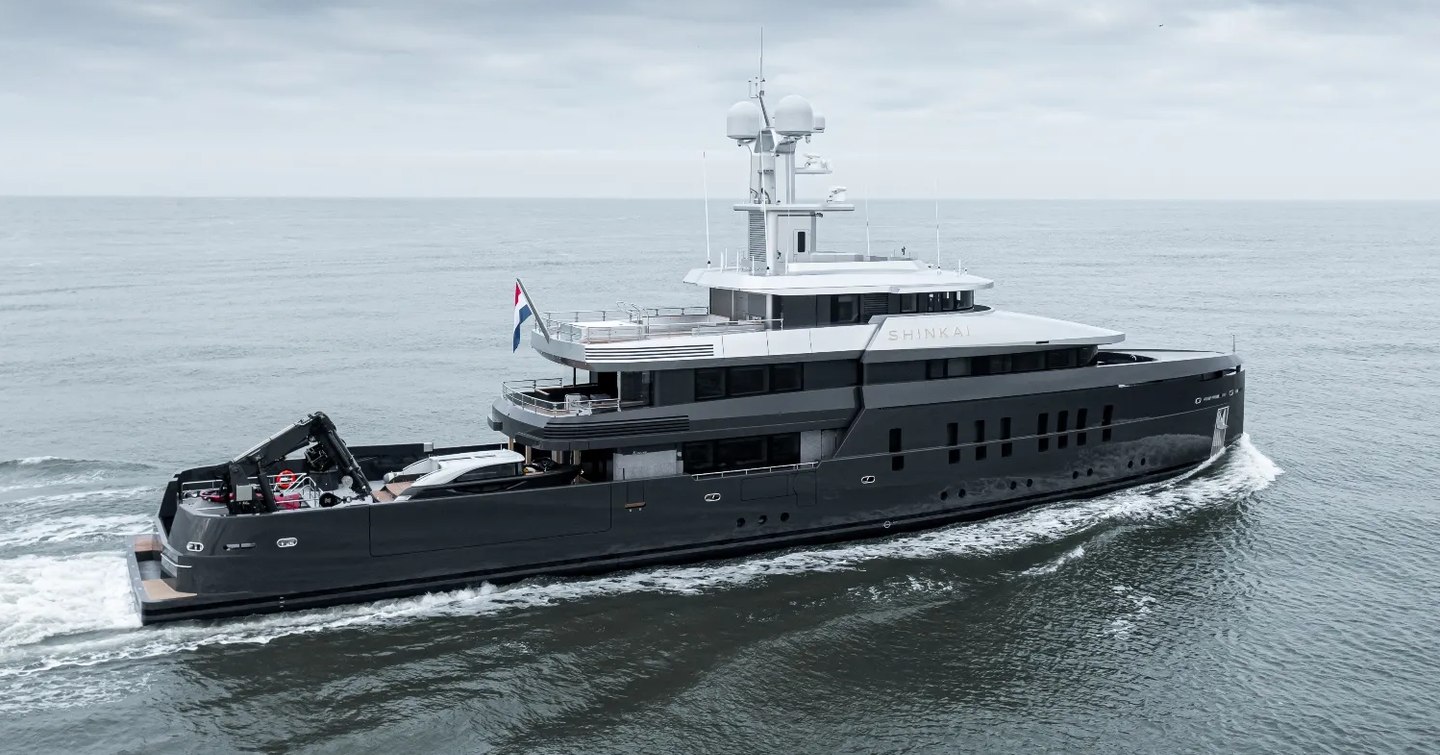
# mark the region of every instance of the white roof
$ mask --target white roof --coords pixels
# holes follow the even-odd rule
[[[524,456],[517,452],[505,449],[498,449],[458,453],[428,457],[411,464],[402,470],[401,474],[420,473],[424,475],[413,483],[417,486],[422,486],[447,483],[467,472],[477,468],[524,461]]]
[[[954,270],[943,270],[918,260],[872,261],[791,262],[783,273],[769,275],[753,274],[746,269],[694,268],[684,278],[685,282],[705,287],[777,295],[812,295],[862,293],[917,293],[992,289],[994,281]]]
[[[961,347],[980,349],[992,349],[1000,347],[1030,347],[1049,344],[1097,345],[1121,342],[1125,336],[1121,332],[1085,324],[1010,311],[988,309],[975,312],[902,315],[887,315],[868,344],[868,351],[882,351]]]

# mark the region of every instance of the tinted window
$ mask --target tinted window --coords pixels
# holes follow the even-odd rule
[[[971,374],[971,362],[969,358],[960,357],[947,360],[946,372],[950,377],[967,376]]]
[[[465,473],[456,479],[457,483],[462,483],[515,476],[519,475],[520,471],[517,464],[501,464],[483,467]]]
[[[927,379],[937,379],[946,377],[946,367],[945,360],[940,360],[928,360],[926,364],[927,375]]]
[[[770,380],[770,391],[775,392],[784,392],[801,390],[803,386],[802,378],[803,372],[801,365],[797,364],[772,365]]]
[[[1072,349],[1062,349],[1049,351],[1045,353],[1046,363],[1046,369],[1058,369],[1076,367],[1076,351]]]
[[[917,298],[916,294],[901,294],[901,305],[900,309],[901,313],[913,313],[917,311]]]
[[[714,446],[713,442],[694,442],[682,444],[682,456],[686,473],[702,473],[714,469],[714,460],[713,456]]]
[[[1026,352],[1013,355],[1012,360],[1012,371],[1017,372],[1021,372],[1036,371],[1044,369],[1044,361],[1042,352]]]
[[[989,369],[989,374],[1004,374],[1011,371],[1011,356],[1003,353],[998,355],[992,355],[987,358]]]
[[[901,429],[897,428],[892,428],[889,432],[889,448],[891,452],[896,452],[900,451],[902,446],[901,433]]]
[[[719,465],[726,468],[735,468],[759,466],[764,465],[765,459],[766,444],[764,436],[752,438],[737,438],[718,441],[716,445],[716,460]]]
[[[725,372],[724,368],[696,369],[695,376],[695,396],[697,401],[724,398],[726,389]]]
[[[838,295],[832,298],[832,322],[841,324],[857,322],[859,317],[858,295]]]
[[[728,396],[747,396],[760,394],[766,392],[766,380],[768,368],[764,366],[755,366],[751,367],[736,367],[730,368],[728,378]]]
[[[769,465],[797,464],[800,462],[800,437],[797,433],[770,436],[769,450],[770,452]]]

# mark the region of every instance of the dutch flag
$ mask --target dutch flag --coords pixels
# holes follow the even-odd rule
[[[514,324],[512,353],[517,350],[521,342],[521,324],[534,313],[528,298],[517,279],[514,288]]]

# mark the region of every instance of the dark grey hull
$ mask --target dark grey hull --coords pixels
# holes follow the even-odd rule
[[[1132,385],[1114,385],[1045,394],[906,403],[878,394],[866,397],[832,457],[815,463],[745,474],[680,475],[537,490],[247,516],[204,516],[185,506],[164,508],[156,535],[138,537],[129,562],[137,600],[144,623],[302,609],[544,576],[576,575],[728,557],[787,547],[888,535],[1001,514],[1061,499],[1096,495],[1182,473],[1204,463],[1243,433],[1243,372],[1232,369]],[[1062,410],[1072,417],[1083,407],[1091,418],[1082,429],[1071,420],[1063,430],[1054,423]],[[1120,407],[1102,427],[1100,419],[1107,406]],[[989,427],[974,438],[969,432],[982,419]],[[357,457],[380,453],[376,448],[355,447]],[[892,446],[894,428],[903,428],[903,442]],[[1048,416],[1046,433],[1035,424],[1040,413]]]

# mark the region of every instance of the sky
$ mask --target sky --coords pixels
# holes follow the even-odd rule
[[[762,25],[769,100],[801,93],[826,115],[829,129],[804,149],[829,156],[837,171],[823,181],[874,197],[1260,199],[1440,199],[1440,4],[1432,0],[898,0],[529,0],[367,0],[0,0],[0,195],[696,197],[706,171],[712,197],[742,194],[745,154],[724,136],[724,113],[756,74]]]

